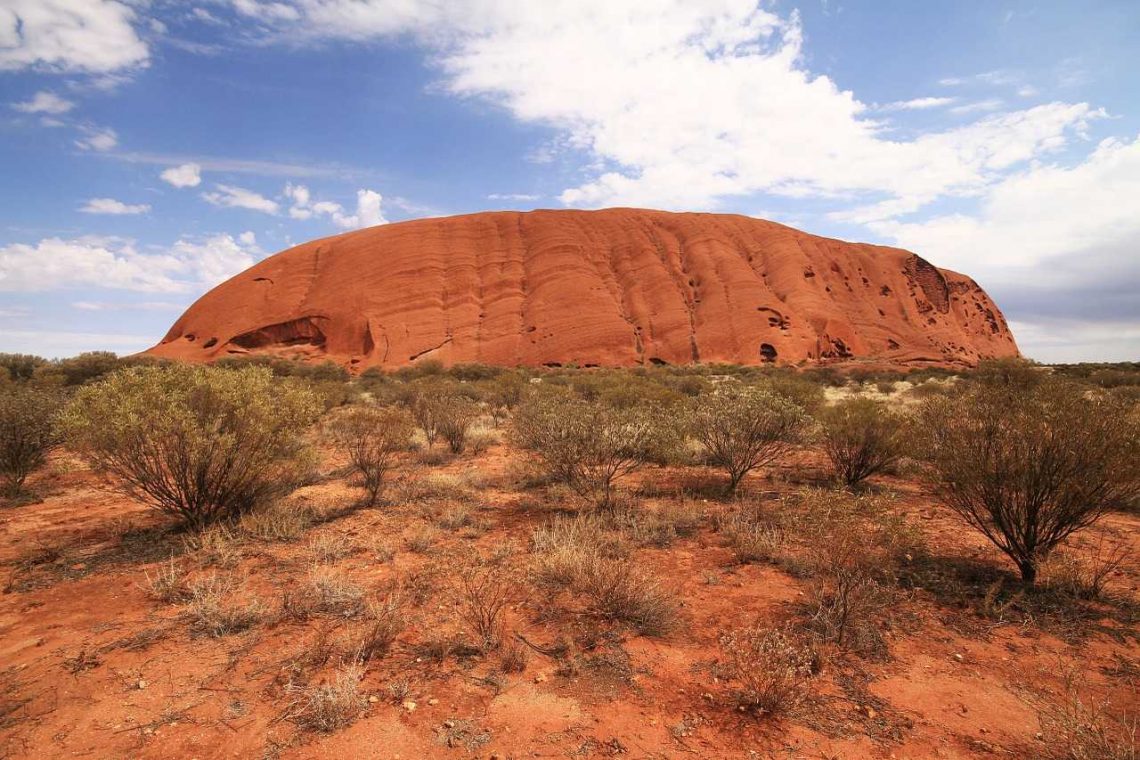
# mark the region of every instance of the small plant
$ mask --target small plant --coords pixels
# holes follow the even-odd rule
[[[408,549],[413,552],[419,554],[425,554],[429,553],[437,540],[438,534],[436,530],[430,526],[425,525],[413,530],[405,539]]]
[[[775,561],[783,550],[787,540],[784,530],[777,525],[769,524],[743,512],[735,512],[721,522],[720,531],[725,537],[734,554],[734,559],[740,564]]]
[[[222,579],[213,573],[191,583],[189,587],[189,599],[187,609],[193,628],[197,631],[213,637],[220,637],[247,630],[261,621],[264,616],[264,607],[259,601],[253,600],[242,603],[236,599],[234,583],[229,579]]]
[[[529,660],[529,649],[519,641],[513,640],[506,643],[501,649],[500,660],[500,669],[505,673],[520,673],[526,670]]]
[[[673,595],[664,589],[659,580],[624,561],[604,559],[593,555],[585,555],[572,585],[590,599],[594,610],[601,616],[630,625],[641,634],[649,636],[663,636],[672,631],[678,623],[678,605]]]
[[[729,476],[728,491],[734,494],[745,475],[758,468],[769,464],[787,453],[804,438],[807,428],[808,418],[803,409],[785,397],[761,388],[729,386],[697,399],[692,404],[689,424],[693,435],[706,451],[709,462],[726,470]]]
[[[359,686],[365,670],[358,664],[351,664],[339,670],[330,682],[307,687],[294,686],[295,699],[289,711],[289,718],[302,729],[324,733],[330,733],[352,724],[367,705],[367,701],[361,693]]]
[[[394,465],[398,453],[408,448],[413,430],[413,423],[406,411],[358,405],[344,408],[332,417],[326,426],[328,434],[337,446],[348,455],[350,464],[362,479],[362,484],[368,495],[367,505],[372,506],[376,504],[383,489],[387,475]]]
[[[899,418],[883,403],[867,398],[852,398],[821,409],[818,414],[823,447],[839,479],[848,486],[854,486],[894,465],[902,455],[904,446],[903,426]]]
[[[220,520],[239,517],[293,489],[310,451],[302,436],[321,410],[314,394],[295,382],[277,381],[268,369],[251,367],[235,370],[173,364],[127,368],[80,389],[62,417],[69,442],[97,468],[112,473],[127,494],[192,527],[199,528]]]
[[[322,564],[328,564],[336,562],[351,553],[353,548],[348,538],[344,534],[326,532],[315,535],[309,542],[309,551],[315,563]]]
[[[62,397],[56,392],[23,385],[0,386],[0,475],[5,485],[5,494],[11,499],[21,495],[26,478],[45,463],[48,454],[61,443],[57,421],[62,405]]]
[[[1043,703],[1037,711],[1042,730],[1043,756],[1046,760],[1140,760],[1140,722],[1135,717],[1113,712],[1111,704],[1088,699],[1082,694],[1083,678],[1072,672],[1065,674],[1064,692],[1059,698]]]
[[[277,501],[265,508],[243,515],[238,524],[238,530],[244,535],[267,542],[283,542],[296,540],[317,521],[315,512],[310,506]]]
[[[1089,394],[1084,387],[1032,373],[1027,381],[1005,367],[952,397],[930,399],[924,403],[917,420],[929,479],[943,502],[1015,562],[1025,587],[1033,587],[1040,562],[1069,535],[1095,524],[1108,510],[1125,507],[1140,494],[1140,429],[1137,418],[1128,405],[1111,397]]]
[[[480,569],[473,568],[462,573],[460,580],[463,619],[476,638],[477,644],[484,651],[497,649],[502,639],[503,612],[512,599],[516,585],[499,566]]]
[[[640,469],[650,462],[663,460],[676,445],[677,429],[663,411],[640,407],[616,408],[601,402],[587,402],[565,395],[549,395],[531,401],[519,408],[515,416],[513,433],[515,441],[543,461],[553,479],[566,483],[577,493],[600,509],[610,509],[614,504],[616,482]]]
[[[144,572],[145,586],[148,594],[152,599],[168,604],[175,604],[185,601],[190,593],[186,578],[186,573],[172,556],[168,562],[160,564],[153,574]]]
[[[321,566],[313,566],[304,582],[286,589],[282,594],[282,611],[285,616],[302,622],[315,614],[322,614],[348,618],[358,615],[365,608],[365,592],[359,585],[332,569]]]
[[[438,437],[443,437],[452,453],[461,453],[465,449],[467,432],[479,415],[478,406],[470,399],[457,392],[458,386],[436,381],[428,381],[421,384],[414,392],[411,402],[412,413],[417,423],[423,431],[429,447],[433,446]]]
[[[363,662],[385,655],[389,651],[396,639],[407,628],[407,619],[400,596],[391,595],[382,601],[370,603],[365,610],[364,617],[366,626],[358,648],[358,658]]]
[[[731,632],[721,637],[720,644],[727,658],[726,677],[740,685],[739,697],[741,706],[759,715],[766,716],[786,715],[803,703],[809,692],[809,684],[814,672],[815,657],[810,649],[796,642],[785,630],[751,627]]]

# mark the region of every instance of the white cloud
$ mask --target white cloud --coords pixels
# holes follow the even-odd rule
[[[109,72],[146,64],[149,54],[147,46],[134,30],[136,14],[129,4],[115,0],[5,0],[0,6],[0,69],[39,68],[52,71],[91,73]]]
[[[994,111],[999,109],[1005,104],[1002,100],[994,98],[973,102],[950,108],[950,112],[956,115],[963,115],[981,112]]]
[[[82,149],[103,152],[113,149],[118,143],[117,133],[113,129],[86,126],[80,129],[84,135],[76,140],[76,145]]]
[[[0,307],[0,318],[22,318],[30,315],[30,309],[23,307]]]
[[[83,311],[122,311],[131,310],[154,311],[163,311],[176,310],[185,308],[185,304],[181,303],[164,301],[130,302],[123,301],[111,302],[89,301],[77,301],[71,303],[72,308]]]
[[[873,230],[945,266],[962,267],[967,272],[994,277],[1019,278],[1043,262],[1056,257],[1124,245],[1140,251],[1140,136],[1131,142],[1114,139],[1103,140],[1086,160],[1075,166],[1038,165],[1012,175],[995,185],[984,198],[978,213],[945,215],[915,222],[884,220],[869,223]],[[1048,279],[1048,271],[1038,271],[1034,280]]]
[[[193,163],[187,163],[177,166],[171,167],[161,172],[160,179],[177,188],[197,187],[201,181],[200,173],[201,169],[200,165]]]
[[[137,215],[146,213],[152,208],[146,204],[127,204],[115,199],[107,198],[93,198],[80,208],[81,212],[93,214],[124,215]]]
[[[327,216],[341,229],[353,229],[378,225],[387,223],[382,212],[382,196],[373,190],[363,189],[357,191],[357,200],[355,213],[349,214],[341,204],[328,201],[313,202],[311,192],[306,186],[287,183],[282,194],[290,201],[289,216],[295,219],[306,220],[316,216]]]
[[[128,335],[113,333],[100,333],[36,330],[5,330],[2,336],[3,350],[20,353],[30,353],[51,358],[71,357],[86,351],[97,350],[114,350],[121,355],[134,353],[147,349],[155,343],[154,336]]]
[[[75,106],[74,102],[65,99],[49,91],[38,91],[31,100],[12,104],[13,108],[18,111],[31,114],[50,114],[57,115],[69,112]]]
[[[264,21],[296,21],[301,17],[297,9],[285,3],[279,2],[270,2],[263,0],[233,0],[234,8],[243,15]]]
[[[541,196],[537,194],[515,193],[494,193],[487,196],[487,200],[500,201],[533,201],[539,199]]]
[[[273,215],[278,213],[279,207],[278,203],[253,191],[231,185],[218,184],[215,191],[203,193],[202,197],[211,204],[222,207],[243,208]]]
[[[873,192],[914,209],[946,196],[976,195],[1012,166],[1001,155],[1025,162],[1057,148],[1098,112],[1084,104],[1057,103],[905,139],[895,138],[855,95],[807,69],[802,53],[803,35],[798,13],[782,16],[750,0],[642,0],[638,3],[589,0],[559,4],[510,1],[457,0],[449,4],[409,0],[292,0],[298,19],[259,17],[279,38],[367,40],[409,34],[433,51],[443,91],[493,101],[521,121],[551,126],[561,134],[555,141],[585,156],[585,181],[564,189],[559,198],[567,206],[627,205],[690,209],[715,208],[724,198],[762,193],[817,198]],[[995,82],[1006,74],[991,71],[984,76]]]
[[[881,111],[914,110],[925,110],[945,106],[956,102],[957,98],[953,97],[923,97],[904,101],[896,101],[880,107]]]
[[[118,238],[83,237],[74,239],[46,238],[33,245],[16,243],[0,247],[0,291],[36,292],[81,287],[94,287],[156,293],[180,293],[195,292],[214,285],[252,265],[263,253],[258,247],[226,234],[220,234],[201,240],[181,239],[167,249],[154,252],[142,251],[131,241]]]

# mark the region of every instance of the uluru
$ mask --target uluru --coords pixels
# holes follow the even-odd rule
[[[332,361],[353,369],[394,368],[429,359],[448,364],[474,362],[510,366],[620,366],[687,363],[792,364],[846,360],[874,360],[903,365],[974,365],[984,358],[1018,356],[1017,345],[999,308],[970,277],[936,267],[907,250],[819,237],[777,223],[744,216],[615,208],[595,211],[561,210],[481,213],[387,224],[309,242],[273,255],[207,292],[182,315],[149,354],[204,363],[228,356],[264,353]]]

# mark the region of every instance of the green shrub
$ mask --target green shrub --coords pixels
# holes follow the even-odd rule
[[[60,442],[57,419],[63,400],[61,395],[53,391],[20,384],[11,384],[0,389],[0,477],[4,479],[7,495],[14,498],[21,494],[26,478],[43,464],[47,456]]]
[[[884,404],[868,398],[852,398],[821,409],[818,415],[823,446],[840,480],[849,486],[853,486],[895,464],[902,455],[904,447],[903,429],[900,419]]]
[[[361,405],[343,408],[331,417],[326,424],[326,431],[337,447],[347,454],[351,465],[362,479],[364,487],[368,494],[368,505],[374,506],[383,488],[385,477],[395,462],[397,453],[408,448],[414,425],[406,411]]]
[[[535,453],[555,479],[568,484],[574,491],[600,508],[610,508],[613,504],[615,483],[621,478],[639,470],[651,461],[660,461],[675,444],[677,432],[664,410],[635,407],[619,409],[600,402],[584,401],[565,394],[548,394],[529,401],[517,410],[514,421],[513,435],[518,445]]]
[[[951,397],[929,399],[922,407],[917,420],[928,477],[940,498],[965,521],[988,538],[1016,564],[1027,587],[1033,585],[1040,561],[1071,534],[1091,525],[1111,509],[1125,507],[1140,494],[1140,425],[1133,410],[1114,398],[1090,395],[1084,387],[1063,380],[997,373],[995,381],[980,382]]]
[[[26,381],[32,379],[37,370],[49,364],[47,359],[34,355],[6,353],[0,353],[0,369],[6,370],[9,378],[14,381]]]
[[[269,369],[250,367],[231,371],[199,366],[168,365],[125,369],[80,389],[63,416],[69,442],[96,467],[114,475],[126,493],[194,528],[219,520],[237,517],[292,489],[305,467],[309,450],[303,435],[321,410],[314,393],[296,382],[275,380]]]
[[[735,492],[742,478],[752,470],[768,464],[789,451],[803,439],[809,419],[801,407],[786,398],[764,389],[734,385],[722,388],[693,402],[691,407],[690,432],[705,449],[709,462],[726,470],[730,476],[729,491]]]

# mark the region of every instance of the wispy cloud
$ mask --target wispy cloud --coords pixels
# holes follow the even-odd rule
[[[880,106],[879,110],[886,111],[913,110],[924,110],[942,107],[952,104],[957,101],[957,97],[923,97],[901,101],[897,101]]]
[[[147,213],[152,207],[147,204],[128,204],[112,198],[91,198],[79,210],[84,213],[114,215],[137,215]]]
[[[75,107],[75,103],[59,96],[49,91],[39,91],[30,100],[12,104],[12,108],[23,113],[34,114],[48,114],[57,115],[69,112]]]
[[[215,191],[206,192],[201,195],[205,200],[215,206],[253,210],[272,215],[278,214],[279,204],[275,201],[265,197],[256,192],[240,187],[222,184],[218,184]]]

